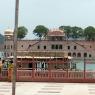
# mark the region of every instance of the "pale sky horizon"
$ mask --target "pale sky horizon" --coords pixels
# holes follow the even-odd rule
[[[28,34],[26,38],[28,39],[34,38],[34,36],[32,32],[35,27],[35,26],[40,25],[44,25],[50,29],[57,28],[62,25],[78,26],[81,27],[94,26],[95,28],[95,10],[94,12],[95,6],[95,0],[20,0],[19,17],[19,26],[26,26],[28,29]],[[9,29],[9,28],[12,29],[14,28],[14,16],[15,0],[1,0],[0,5],[0,33],[3,34],[4,34],[4,30]]]

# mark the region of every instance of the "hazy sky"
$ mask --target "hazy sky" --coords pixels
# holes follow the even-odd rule
[[[36,25],[43,25],[47,26],[47,27],[52,29],[53,28],[57,28],[62,25],[66,25],[77,26],[85,27],[90,25],[95,26],[95,0],[20,0],[20,4],[19,19],[19,25],[21,26],[23,25],[27,27],[29,31],[27,38],[32,38],[34,37],[32,33],[32,32]],[[15,0],[1,0],[0,3],[0,31],[3,35],[5,29],[10,28],[14,28],[14,16]]]

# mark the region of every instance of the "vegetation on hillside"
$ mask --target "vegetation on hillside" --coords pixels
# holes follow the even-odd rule
[[[0,44],[4,43],[4,37],[1,33],[0,36]]]

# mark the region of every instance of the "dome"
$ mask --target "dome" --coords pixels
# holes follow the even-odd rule
[[[13,30],[11,29],[6,29],[4,34],[7,35],[13,35]]]

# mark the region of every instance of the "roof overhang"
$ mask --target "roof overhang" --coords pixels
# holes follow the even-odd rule
[[[17,58],[23,58],[21,59],[25,58],[28,59],[26,58],[31,59],[31,58],[38,59],[48,59],[61,58],[66,58],[71,59],[73,58],[69,56],[61,57],[51,57],[53,56],[49,57],[41,57],[37,56],[39,57],[35,56],[37,57],[27,56],[17,56]],[[15,57],[11,56],[9,57],[7,58],[9,59],[13,59]]]

